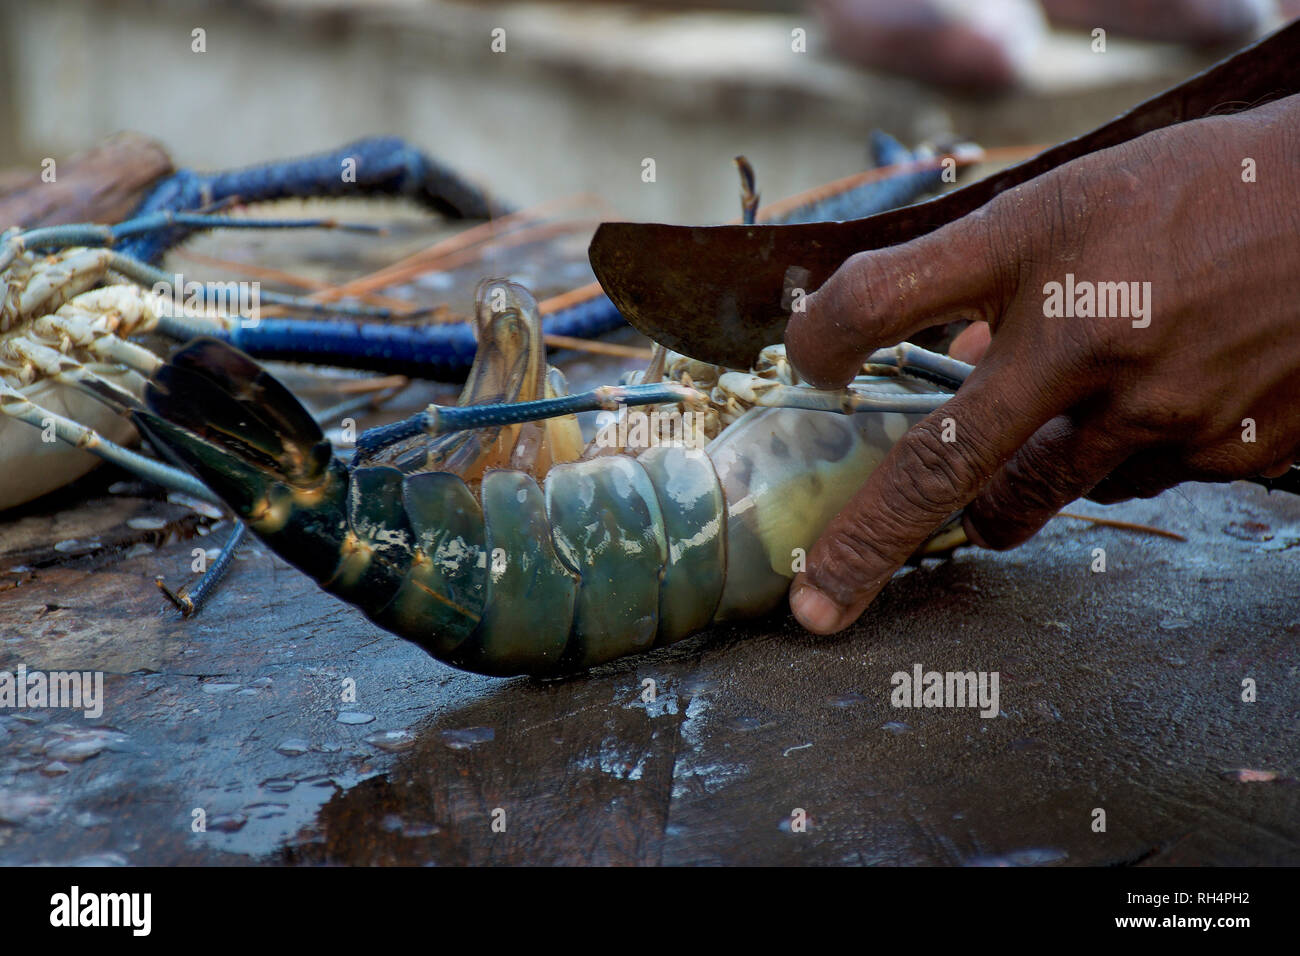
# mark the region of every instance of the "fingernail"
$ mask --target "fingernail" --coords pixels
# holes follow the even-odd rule
[[[815,586],[804,585],[792,594],[790,601],[792,611],[799,622],[805,629],[818,634],[830,634],[841,629],[845,611],[842,607],[834,602]]]

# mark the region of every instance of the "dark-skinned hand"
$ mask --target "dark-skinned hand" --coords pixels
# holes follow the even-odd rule
[[[965,529],[974,543],[1001,550],[1025,542],[1065,505],[1083,495],[1104,503],[1154,495],[1185,480],[1220,481],[1284,473],[1300,454],[1300,95],[1235,114],[1181,123],[1070,162],[998,197],[973,213],[913,242],[853,256],[808,300],[786,329],[788,356],[811,383],[827,388],[846,385],[869,352],[937,324],[965,317],[986,323],[991,334],[974,371],[954,398],[909,431],[823,533],[791,590],[791,608],[804,627],[819,634],[837,632],[855,621],[903,563],[941,523],[965,506]],[[1048,315],[1049,283],[1065,284],[1069,272],[1077,283],[1151,283],[1146,318]],[[974,325],[956,346],[970,358],[981,352],[980,327]]]

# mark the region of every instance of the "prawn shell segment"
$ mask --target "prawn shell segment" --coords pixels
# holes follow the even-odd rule
[[[576,573],[580,582],[575,609],[570,647],[565,655],[565,669],[589,667],[652,647],[659,631],[660,589],[668,552],[663,516],[654,486],[644,468],[627,456],[605,456],[585,461],[560,464],[551,469],[545,481],[546,505],[558,554]]]
[[[485,592],[482,616],[476,629],[448,661],[459,667],[491,675],[548,674],[559,671],[569,637],[579,586],[578,574],[556,554],[542,490],[529,474],[506,470],[492,470],[483,477],[480,493],[485,528],[484,535]]]
[[[339,562],[334,574],[323,586],[371,613],[385,607],[398,592],[407,576],[413,557],[413,533],[402,499],[403,474],[394,467],[380,466],[360,468],[352,472],[348,490],[347,509],[348,525],[339,546]]]
[[[407,476],[393,497],[404,509],[413,535],[414,551],[405,577],[392,600],[373,616],[376,623],[415,641],[439,659],[448,660],[479,625],[486,599],[487,570],[483,514],[478,501],[461,478],[448,473],[432,472]]]
[[[756,616],[776,608],[789,589],[799,557],[808,554],[819,535],[884,458],[896,440],[921,416],[894,414],[841,416],[818,411],[771,408],[750,413],[711,442],[707,449],[720,478],[726,500],[728,566],[724,591],[714,619],[725,620]]]
[[[725,532],[723,491],[711,461],[702,449],[665,445],[650,448],[636,459],[648,476],[658,498],[668,550],[660,588],[658,644],[674,643],[708,626],[721,598],[727,571],[727,541]]]

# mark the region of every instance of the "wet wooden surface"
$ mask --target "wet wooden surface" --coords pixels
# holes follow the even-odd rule
[[[962,550],[954,560],[902,572],[859,624],[833,639],[805,635],[785,616],[712,630],[673,648],[558,682],[492,679],[453,671],[374,625],[259,546],[246,548],[221,592],[196,619],[178,620],[153,583],[186,581],[193,547],[213,547],[226,531],[144,486],[102,469],[73,487],[0,520],[0,669],[103,671],[106,705],[97,719],[59,710],[0,709],[0,862],[191,863],[1011,864],[1300,864],[1299,610],[1294,602],[1300,553],[1300,500],[1246,486],[1190,486],[1103,513],[1182,532],[1186,543],[1058,519],[1026,547],[1004,555]],[[999,672],[1001,713],[891,707],[892,674],[923,669]],[[613,374],[583,361],[575,378]],[[1107,571],[1092,571],[1095,548],[1105,548]],[[1258,686],[1256,701],[1242,701],[1245,679]]]
[[[191,539],[6,573],[0,600],[0,668],[103,670],[107,705],[98,720],[63,711],[7,711],[0,718],[0,857],[5,862],[484,863],[1300,863],[1297,757],[1296,561],[1300,516],[1296,501],[1246,488],[1190,487],[1118,512],[1188,533],[1187,544],[1059,520],[1027,547],[1006,555],[964,552],[951,562],[902,573],[861,624],[830,640],[805,636],[786,617],[714,630],[681,646],[561,682],[491,679],[452,671],[373,625],[259,547],[246,551],[220,596],[194,620],[178,621],[152,585],[156,574],[175,580],[188,566]],[[928,669],[1000,671],[1000,715],[990,720],[968,711],[891,708],[891,674],[917,663]],[[115,496],[119,515],[157,516],[182,532],[170,506],[127,494]],[[66,534],[62,516],[31,516],[29,536]],[[1093,548],[1106,548],[1108,571],[1090,571]],[[1243,679],[1257,681],[1258,701],[1241,701]],[[790,826],[796,807],[808,813],[806,833]],[[1095,808],[1106,810],[1106,833],[1091,830]],[[206,812],[207,833],[192,831],[195,809]],[[1278,777],[1248,783],[1240,770]]]

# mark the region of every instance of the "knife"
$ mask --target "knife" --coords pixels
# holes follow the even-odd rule
[[[1210,115],[1227,115],[1300,92],[1300,23],[1299,19],[1223,61],[1085,135],[1060,144],[1023,163],[932,200],[858,220],[792,225],[719,226],[699,227],[646,223],[606,222],[597,229],[589,248],[590,263],[603,289],[630,324],[650,338],[690,357],[737,369],[750,369],[762,347],[781,342],[797,289],[812,293],[852,254],[912,240],[977,209],[999,194],[1080,156],[1123,143],[1158,128]]]

